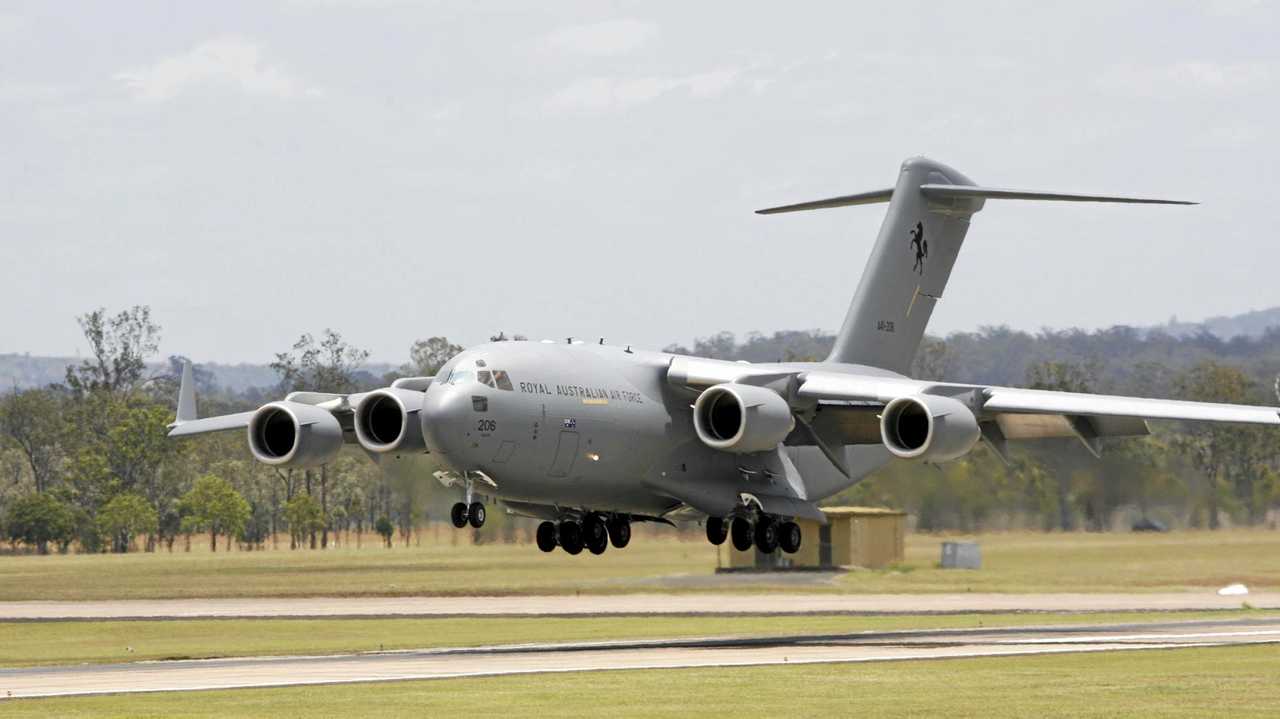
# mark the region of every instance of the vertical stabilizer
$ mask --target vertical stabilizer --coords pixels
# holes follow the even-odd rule
[[[904,162],[881,229],[828,361],[868,365],[906,373],[936,304],[941,298],[968,229],[971,215],[982,208],[982,198],[950,198],[940,201],[927,199],[921,190],[922,185],[974,185],[969,179],[947,166],[925,158],[913,158]]]
[[[903,162],[896,187],[759,210],[759,215],[888,202],[886,216],[828,361],[872,366],[906,374],[936,304],[941,299],[973,215],[988,199],[1118,203],[1130,204],[1189,205],[1195,202],[1125,196],[1055,192],[977,186],[958,171],[932,160],[920,156]]]

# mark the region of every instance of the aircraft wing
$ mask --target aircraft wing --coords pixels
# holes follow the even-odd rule
[[[862,376],[839,373],[815,371],[805,373],[796,394],[800,397],[822,400],[869,401],[883,403],[911,394],[968,395],[969,405],[985,419],[1007,414],[1051,415],[1221,422],[1280,425],[1280,408],[1249,405],[1237,405],[1036,390],[1017,388],[932,382],[893,377]]]
[[[171,438],[247,428],[255,412],[251,411],[200,419],[175,421],[170,427],[170,431],[167,436]]]

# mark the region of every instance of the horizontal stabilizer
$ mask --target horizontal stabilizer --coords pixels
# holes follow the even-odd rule
[[[894,193],[893,187],[862,193],[842,196],[807,202],[757,210],[756,214],[764,215],[809,210],[888,202]]]
[[[1186,201],[1116,196],[1034,191],[984,187],[968,185],[934,184],[922,184],[919,189],[925,196],[933,200],[959,198],[1031,200],[1144,204],[1194,205],[1199,203]]]

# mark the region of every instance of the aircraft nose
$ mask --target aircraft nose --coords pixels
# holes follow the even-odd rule
[[[426,395],[421,413],[422,431],[430,453],[446,455],[459,450],[458,444],[465,432],[465,424],[469,418],[471,409],[469,397],[464,393],[446,386],[431,386]]]

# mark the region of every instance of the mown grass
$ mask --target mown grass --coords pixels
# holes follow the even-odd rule
[[[116,555],[0,556],[0,600],[252,597],[552,594],[697,591],[783,591],[864,593],[977,592],[1128,592],[1208,590],[1238,581],[1258,590],[1280,590],[1280,532],[1263,530],[1150,534],[1046,534],[1025,532],[982,534],[983,569],[975,571],[937,569],[941,543],[948,537],[908,534],[905,562],[892,570],[859,570],[843,574],[782,575],[747,577],[715,577],[716,553],[705,541],[639,531],[631,546],[596,557],[586,553],[573,558],[560,551],[546,556],[528,544],[453,545],[447,532],[442,540],[385,550],[369,542],[362,548],[345,547],[320,551],[209,552],[202,542],[191,552]]]
[[[0,666],[8,667],[270,655],[310,655],[501,644],[748,635],[838,634],[871,631],[1076,624],[1137,623],[1200,619],[1226,620],[1244,618],[1280,617],[1280,612],[1235,610],[1211,612],[1186,612],[876,616],[826,615],[798,616],[679,616],[559,618],[527,617],[388,619],[254,619],[0,623]]]
[[[873,716],[1026,717],[1031,716],[1272,717],[1280,703],[1280,666],[1274,645],[977,659],[644,671],[617,671],[344,685],[0,701],[0,717],[270,717],[375,716],[609,716],[684,717],[733,711],[752,716]]]

